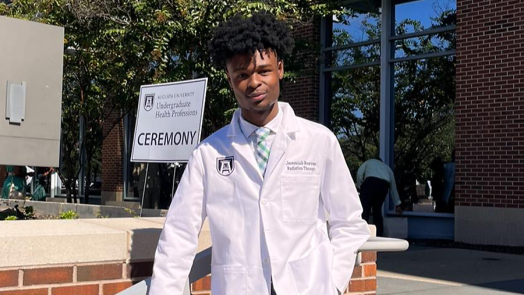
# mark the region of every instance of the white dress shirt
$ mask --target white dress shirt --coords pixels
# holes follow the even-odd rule
[[[275,118],[274,118],[264,126],[257,126],[245,120],[242,115],[239,118],[239,123],[241,130],[255,155],[257,146],[256,137],[254,133],[257,129],[261,127],[265,127],[269,129],[270,133],[266,139],[266,143],[271,152],[271,147],[273,142],[280,127],[282,120],[282,115],[280,109],[279,109],[277,114]]]

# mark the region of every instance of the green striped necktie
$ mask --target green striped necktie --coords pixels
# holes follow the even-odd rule
[[[256,138],[257,145],[256,148],[256,157],[257,163],[262,174],[264,175],[268,160],[269,160],[270,150],[266,140],[270,133],[270,129],[265,127],[261,127],[254,131]]]

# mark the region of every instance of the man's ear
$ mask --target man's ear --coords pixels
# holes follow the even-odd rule
[[[231,87],[232,87],[231,78],[229,73],[227,69],[227,68],[224,69],[228,83],[230,86]]]
[[[280,81],[281,80],[283,79],[284,75],[284,62],[285,61],[281,60],[277,62],[277,68]]]

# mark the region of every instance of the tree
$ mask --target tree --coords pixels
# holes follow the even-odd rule
[[[86,186],[90,184],[92,162],[96,162],[103,142],[108,133],[103,132],[103,125],[116,126],[125,115],[135,111],[141,85],[176,81],[204,76],[209,78],[206,100],[203,136],[208,135],[228,122],[235,103],[222,69],[217,69],[212,66],[207,49],[207,44],[212,35],[212,30],[221,22],[238,13],[245,15],[264,10],[271,13],[295,26],[322,15],[343,13],[337,1],[295,0],[254,1],[225,0],[221,1],[188,0],[16,0],[10,5],[0,4],[0,14],[61,26],[65,28],[64,52],[63,134],[62,143],[63,166],[60,173],[65,185],[69,203],[75,193],[75,181],[78,177],[82,152],[85,152]],[[290,59],[288,64],[296,67],[286,67],[288,78],[299,72],[301,63]],[[84,126],[83,140],[79,142],[79,126],[82,121]],[[316,50],[318,46],[303,46],[308,50]],[[89,201],[89,190],[86,190],[85,201]]]

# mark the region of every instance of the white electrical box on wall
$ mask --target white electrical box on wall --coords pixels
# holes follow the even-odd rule
[[[25,112],[25,100],[26,86],[25,82],[21,84],[13,84],[8,81],[7,83],[6,108],[6,119],[9,119],[9,123],[20,124],[24,118]]]
[[[60,27],[0,16],[0,165],[9,165],[51,167],[58,167],[60,150],[61,118],[62,80],[63,70],[63,51],[64,29]]]

